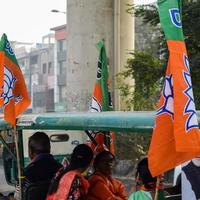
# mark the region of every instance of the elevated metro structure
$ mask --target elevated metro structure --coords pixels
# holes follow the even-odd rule
[[[106,47],[107,55],[109,60],[111,87],[111,92],[113,99],[115,110],[121,110],[119,93],[116,89],[115,75],[121,71],[126,63],[128,57],[128,53],[134,49],[134,17],[127,13],[128,5],[133,4],[133,0],[67,0],[67,55],[66,63],[67,67],[66,74],[66,83],[67,87],[66,91],[67,107],[67,111],[81,111],[88,110],[95,81],[96,75],[98,56],[99,52],[95,46],[100,40],[104,39]]]

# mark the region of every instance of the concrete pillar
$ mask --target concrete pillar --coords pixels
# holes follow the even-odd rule
[[[72,111],[74,110],[79,111],[88,110],[91,99],[96,76],[97,64],[99,53],[95,46],[101,39],[105,40],[107,55],[109,57],[110,75],[112,90],[115,87],[114,82],[114,77],[121,69],[127,57],[126,52],[127,49],[133,49],[133,37],[130,36],[133,34],[133,18],[126,13],[126,3],[130,3],[132,1],[130,0],[67,0],[67,63],[66,82],[67,86],[66,90],[67,110]],[[117,99],[115,105],[118,105],[120,101]],[[116,11],[116,7],[120,8],[120,12]],[[119,29],[116,30],[116,23]],[[113,95],[116,99],[117,95]],[[131,41],[127,41],[130,39],[131,37]]]
[[[130,57],[129,52],[133,50],[134,50],[134,19],[126,10],[128,9],[128,5],[129,5],[133,4],[133,0],[115,0],[115,4],[114,5],[115,9],[114,16],[114,32],[115,30],[114,39],[114,57],[115,75],[120,72],[124,70],[124,67],[126,64],[128,57]],[[115,106],[115,110],[123,110],[124,108],[123,103],[119,94],[119,90],[116,89],[116,80],[115,78],[114,102]],[[133,85],[133,80],[127,80],[129,85]]]
[[[59,100],[58,85],[57,80],[58,82],[57,78],[58,74],[58,70],[57,57],[57,42],[55,39],[54,48],[54,101],[55,111],[56,109],[56,105],[58,104]]]

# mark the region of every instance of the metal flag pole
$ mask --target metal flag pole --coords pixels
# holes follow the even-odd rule
[[[158,200],[158,197],[160,186],[161,177],[159,176],[158,175],[156,185],[156,189],[155,193],[154,200]]]
[[[18,136],[16,126],[14,126],[13,131],[14,129],[14,134],[15,144],[16,150],[17,166],[18,175],[19,187],[19,199],[21,200],[22,198],[22,178],[21,169],[20,158],[19,151],[18,140]]]

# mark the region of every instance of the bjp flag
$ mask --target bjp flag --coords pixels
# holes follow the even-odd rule
[[[180,164],[195,157],[200,155],[200,135],[197,118],[193,94],[189,63],[182,29],[181,12],[181,0],[158,0],[158,6],[161,25],[164,31],[167,41],[169,56],[164,85],[161,95],[155,120],[155,124],[148,154],[149,166],[151,172],[153,176],[159,175],[166,171],[171,169]]]
[[[110,94],[109,89],[109,74],[105,46],[103,41],[100,41],[97,45],[97,47],[100,53],[99,52],[99,57],[98,64],[96,81],[93,94],[91,106],[91,112],[96,112],[109,111],[113,110],[113,108]],[[98,145],[103,145],[107,140],[109,144],[106,145],[110,146],[108,148],[114,155],[114,144],[115,134],[112,132],[105,133],[99,132],[93,132],[92,135],[93,137],[96,141]],[[94,150],[95,147],[92,143],[91,146]]]
[[[13,126],[16,124],[16,117],[20,114],[24,112],[30,104],[30,100],[28,94],[24,79],[16,58],[14,53],[8,40],[7,41],[7,37],[4,33],[3,35],[0,42],[0,77],[1,75],[0,84],[0,106],[3,106],[4,119]]]

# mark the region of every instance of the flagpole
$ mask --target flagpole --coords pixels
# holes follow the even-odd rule
[[[104,133],[104,143],[109,150],[110,152],[110,139],[111,135],[110,137],[110,132],[106,132],[108,131],[102,133]]]
[[[19,188],[19,199],[21,200],[22,198],[22,183],[21,179],[22,181],[21,177],[22,179],[21,172],[20,158],[19,151],[18,140],[18,136],[16,128],[16,126],[14,126],[14,132],[15,144],[16,150],[17,164],[18,174]]]
[[[156,189],[155,193],[154,200],[158,200],[158,192],[159,194],[160,185],[161,177],[159,176],[158,175],[156,185]]]
[[[7,38],[6,34],[4,33],[1,38],[0,43],[0,76],[2,80],[0,84],[0,88],[3,88],[0,94],[3,98],[4,99],[3,106],[4,119],[7,123],[12,124],[15,141],[16,155],[17,161],[19,188],[19,196],[20,200],[22,199],[22,178],[20,162],[20,155],[18,141],[18,137],[16,125],[16,118],[27,109],[31,102],[29,98],[28,93],[23,75],[14,53],[13,49],[11,47],[10,43]]]

